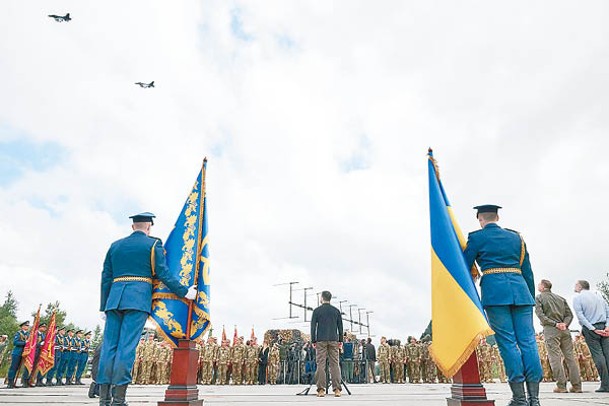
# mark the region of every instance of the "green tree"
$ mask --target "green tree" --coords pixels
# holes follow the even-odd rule
[[[103,334],[100,326],[98,323],[95,328],[93,332],[93,336],[91,346],[92,348],[96,348],[102,340],[103,336]]]
[[[8,291],[6,297],[5,301],[0,308],[0,334],[5,334],[12,337],[15,332],[19,329],[19,323],[17,317],[18,303],[13,294],[12,291]]]
[[[606,301],[609,302],[609,273],[606,273],[605,277],[606,278],[598,283],[597,282],[597,287],[598,291],[602,294]]]

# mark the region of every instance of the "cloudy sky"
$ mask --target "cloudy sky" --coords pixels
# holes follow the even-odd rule
[[[20,303],[19,317],[27,317],[38,304],[59,300],[74,322],[92,328],[98,323],[99,283],[102,262],[109,243],[130,233],[129,215],[145,210],[157,213],[154,235],[167,238],[204,158],[208,157],[208,193],[212,287],[212,321],[216,328],[237,326],[246,335],[253,324],[259,334],[270,328],[307,328],[302,318],[288,322],[288,287],[276,285],[296,280],[311,293],[326,289],[371,315],[372,334],[400,338],[423,331],[430,317],[430,249],[426,151],[431,146],[440,166],[444,185],[464,232],[478,228],[471,206],[483,203],[502,204],[502,225],[521,231],[527,241],[536,278],[551,278],[556,292],[570,298],[574,279],[585,278],[596,284],[608,270],[609,235],[602,212],[607,201],[609,106],[609,6],[606,2],[382,1],[109,1],[103,2],[59,1],[13,1],[3,4],[0,47],[0,296],[12,289]],[[73,21],[59,24],[46,15],[70,12]],[[134,82],[155,80],[155,89],[140,89]]]

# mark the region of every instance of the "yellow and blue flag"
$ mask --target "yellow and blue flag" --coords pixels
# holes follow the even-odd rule
[[[431,231],[432,281],[432,343],[430,350],[434,360],[442,372],[448,377],[452,377],[470,357],[482,338],[493,333],[488,324],[474,282],[465,262],[463,253],[466,243],[440,180],[438,168],[430,148],[428,156],[430,216]]]
[[[209,305],[210,283],[210,273],[208,243],[207,201],[206,197],[205,178],[207,161],[205,158],[201,170],[177,220],[165,244],[167,266],[172,275],[176,276],[184,286],[197,285],[198,295],[193,302],[176,296],[160,280],[154,280],[152,308],[151,318],[157,324],[162,335],[176,346],[178,340],[188,338],[193,340],[204,334],[210,326]]]

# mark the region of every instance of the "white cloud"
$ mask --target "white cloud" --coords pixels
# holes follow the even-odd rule
[[[1,143],[25,133],[31,142],[55,141],[68,151],[66,160],[53,168],[29,171],[16,181],[0,189],[1,295],[11,288],[21,303],[20,316],[26,317],[38,303],[61,300],[73,321],[92,328],[97,322],[99,272],[108,244],[129,232],[128,214],[149,209],[159,216],[154,234],[166,238],[193,182],[203,157],[208,155],[208,188],[212,267],[212,316],[215,327],[238,325],[241,332],[293,325],[277,318],[287,315],[287,289],[273,285],[295,280],[319,290],[328,288],[341,298],[372,311],[372,333],[402,338],[423,331],[430,317],[429,247],[426,148],[434,146],[447,192],[464,231],[477,228],[471,206],[492,201],[504,206],[503,225],[525,232],[536,275],[553,280],[556,291],[569,296],[573,280],[586,277],[595,283],[607,272],[605,251],[608,241],[600,213],[607,198],[607,104],[605,3],[593,2],[574,7],[568,2],[541,3],[419,2],[203,2],[105,2],[103,6],[65,0],[52,6],[42,1],[8,3],[0,30],[0,111]],[[45,15],[70,11],[72,22],[57,24]],[[132,83],[153,80],[157,88],[143,90]],[[363,165],[350,172],[344,168],[353,158]],[[230,25],[238,14],[240,35]]]

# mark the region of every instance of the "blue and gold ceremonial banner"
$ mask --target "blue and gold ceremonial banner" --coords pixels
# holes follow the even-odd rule
[[[204,160],[203,166],[176,222],[165,244],[167,265],[171,274],[180,279],[182,285],[187,286],[197,285],[198,293],[197,298],[192,302],[176,296],[159,280],[154,280],[152,308],[151,318],[158,326],[161,332],[165,337],[176,345],[179,339],[187,338],[187,331],[190,331],[190,339],[196,339],[210,327],[209,310],[209,295],[210,291],[207,210],[205,187],[205,176],[207,160]],[[190,329],[186,328],[190,320]]]
[[[488,324],[484,314],[479,296],[463,256],[465,242],[441,183],[437,166],[430,148],[428,159],[432,270],[432,343],[430,350],[434,360],[442,372],[448,377],[452,377],[470,357],[482,338],[493,333]]]

